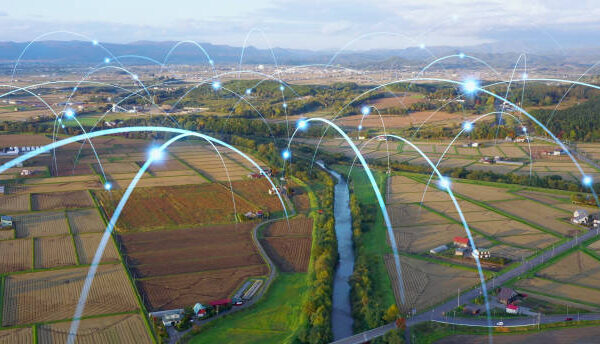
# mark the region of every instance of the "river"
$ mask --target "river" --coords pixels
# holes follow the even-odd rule
[[[349,190],[348,185],[342,176],[338,173],[332,170],[328,170],[337,180],[334,191],[334,206],[335,228],[337,240],[339,259],[335,272],[333,291],[332,328],[334,340],[345,338],[353,334],[353,321],[351,310],[350,290],[349,279],[353,272],[355,260],[352,237],[352,222],[351,213],[349,205]]]

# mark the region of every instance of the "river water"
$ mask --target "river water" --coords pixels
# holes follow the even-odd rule
[[[353,272],[355,259],[354,254],[352,238],[352,222],[351,213],[349,205],[349,190],[348,185],[342,176],[338,173],[332,170],[328,170],[337,180],[334,191],[334,207],[335,229],[337,240],[339,259],[335,272],[333,291],[332,328],[334,340],[340,339],[353,335],[352,327],[353,321],[351,310],[350,290],[349,279]]]

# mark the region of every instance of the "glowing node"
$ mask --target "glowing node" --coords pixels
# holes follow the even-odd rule
[[[62,123],[62,118],[58,118],[58,122],[61,123]]]
[[[93,40],[92,43],[93,45],[97,45],[100,43],[96,40]]]
[[[76,87],[74,87],[73,90],[73,92],[76,92],[78,88]]]
[[[478,83],[476,80],[470,79],[463,82],[463,90],[467,93],[472,94],[472,93],[476,92],[479,87]]]
[[[522,75],[522,79],[524,80],[528,78],[528,74],[527,73],[523,73]]]
[[[74,110],[69,108],[70,109],[66,109],[64,113],[67,118],[70,119],[74,118],[75,116],[75,112]]]
[[[112,186],[113,185],[109,182],[106,182],[104,185],[104,189],[107,190],[111,190]]]
[[[447,177],[441,177],[439,181],[439,186],[444,189],[449,189],[451,184],[450,181]]]
[[[361,125],[359,125],[358,128],[358,130],[362,130],[363,126]]]
[[[211,59],[210,58],[209,63],[210,65],[214,65],[214,61]]]
[[[298,121],[297,125],[298,129],[301,129],[302,130],[307,128],[308,126],[308,124],[306,120],[302,120]]]
[[[590,176],[586,176],[588,175],[584,176],[582,180],[582,184],[585,186],[592,186],[593,182],[593,178]]]
[[[222,86],[221,82],[219,81],[213,81],[212,86],[212,88],[216,91],[218,91]]]
[[[108,64],[109,63],[111,62],[111,59],[107,57],[105,58],[104,59],[104,63]]]
[[[288,159],[291,157],[291,154],[289,150],[284,150],[282,153],[282,155],[283,159],[287,160]]]
[[[287,108],[287,103],[283,102],[285,103],[282,104],[283,108]]]
[[[284,89],[285,89],[283,85],[280,85],[279,89],[281,90],[279,91],[284,91]]]
[[[137,74],[133,74],[132,77],[132,79],[137,80],[139,79],[139,76]]]
[[[65,126],[63,123],[61,126],[64,130]]]
[[[459,53],[458,57],[459,55],[459,58],[463,59],[465,56],[465,54],[461,52],[462,53]]]
[[[463,123],[463,130],[467,132],[468,132],[472,131],[473,127],[473,123],[469,121],[467,121]]]
[[[369,106],[364,106],[361,108],[361,112],[364,116],[369,115],[371,110]]]
[[[250,95],[252,93],[252,89],[248,88],[250,89],[246,89],[245,93],[247,94],[245,95]]]
[[[420,49],[425,49],[425,44],[421,43],[419,46]]]
[[[161,160],[163,155],[163,151],[159,148],[154,148],[150,150],[150,158],[153,160]]]
[[[527,128],[525,127],[523,127],[522,130],[525,134],[527,132]]]

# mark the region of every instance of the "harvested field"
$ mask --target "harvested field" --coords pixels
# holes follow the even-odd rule
[[[20,212],[24,212],[29,211],[30,194],[18,194],[16,195],[0,195],[0,212],[5,213]]]
[[[415,253],[420,253],[427,252],[431,249],[441,245],[451,243],[455,236],[466,236],[465,230],[461,225],[448,223],[448,224],[427,225],[425,226],[406,227],[394,228],[394,234],[396,239],[397,245],[400,250]]]
[[[15,237],[15,233],[14,229],[0,229],[0,240],[5,240],[14,239]]]
[[[496,202],[489,205],[521,218],[525,220],[563,235],[568,235],[570,231],[581,228],[572,225],[568,222],[569,214],[533,201],[527,200],[513,200],[515,201],[501,202]]]
[[[91,181],[69,182],[64,182],[53,184],[45,184],[25,185],[19,193],[52,193],[57,191],[55,190],[68,191],[77,191],[79,190],[84,191],[90,189],[104,189],[99,181],[100,180],[89,180]]]
[[[64,236],[57,236],[37,238],[34,239],[35,265],[36,269],[57,267],[64,266],[77,265],[77,260],[75,254],[73,241],[70,235]]]
[[[93,207],[94,205],[89,193],[86,191],[73,191],[69,192],[61,192],[38,194],[31,195],[32,210],[38,211],[41,210],[48,210],[68,208],[80,208]]]
[[[140,181],[136,184],[136,188],[153,187],[179,186],[183,185],[198,184],[206,183],[206,180],[196,174],[191,175],[178,176],[162,177],[152,177],[146,176],[139,180]],[[128,179],[114,179],[113,182],[114,189],[126,189],[131,182],[132,178]]]
[[[177,228],[234,222],[233,204],[230,191],[220,185],[212,184],[144,188],[135,188],[117,223],[117,228],[122,231]],[[123,190],[116,190],[111,192],[99,191],[95,193],[97,198],[109,217],[110,217],[123,194]],[[255,208],[237,196],[236,205],[238,213],[244,213]]]
[[[64,212],[43,212],[41,213],[35,213],[24,215],[15,215],[13,218],[17,238],[33,237],[48,236],[64,234],[69,234],[69,227],[68,227]]]
[[[116,162],[114,163],[103,163],[102,166],[106,174],[125,173],[136,173],[140,169],[139,165],[132,162]],[[99,173],[102,171],[98,164],[93,165],[95,171]]]
[[[297,211],[300,212],[306,212],[310,210],[310,199],[308,195],[309,194],[302,193],[304,194],[295,194],[292,198],[292,200]]]
[[[522,246],[533,248],[540,248],[545,247],[559,240],[558,238],[552,235],[543,232],[520,222],[508,219],[509,220],[495,221],[484,221],[473,223],[470,227],[485,234],[496,238],[501,241]]]
[[[268,237],[268,238],[261,240],[269,257],[272,258],[282,272],[307,272],[310,258],[312,239],[311,237]]]
[[[122,343],[126,344],[149,343],[153,343],[143,319],[139,314],[126,314],[114,316],[103,317],[81,320],[75,341],[80,344],[107,343]],[[38,342],[41,344],[66,343],[68,338],[71,322],[59,322],[61,323],[45,324],[39,326],[38,333]]]
[[[235,181],[231,183],[234,191],[242,196],[262,209],[267,210],[271,212],[283,210],[282,204],[276,194],[270,196],[269,191],[272,185],[264,178],[254,180]],[[228,187],[228,182],[224,184]]]
[[[495,344],[538,344],[561,343],[595,343],[600,335],[600,327],[596,326],[586,326],[586,327],[555,329],[545,329],[541,332],[504,335],[494,335],[493,340]],[[489,341],[488,335],[453,335],[436,341],[437,344],[453,344],[457,343],[466,344],[479,344]]]
[[[451,221],[418,205],[408,204],[396,204],[394,205],[389,205],[386,207],[393,227],[401,227],[421,225],[433,225],[450,223]]]
[[[550,266],[541,270],[538,274],[539,276],[549,278],[554,280],[576,284],[593,288],[600,288],[600,261],[599,261],[588,254],[581,251],[576,251],[561,259]]]
[[[277,221],[272,223],[267,226],[263,232],[263,235],[271,237],[278,236],[310,236],[312,232],[313,226],[313,219],[308,217],[302,216],[298,216],[289,220],[289,228],[287,221]]]
[[[567,195],[561,195],[550,193],[535,191],[522,190],[514,193],[526,198],[540,202],[549,205],[554,205],[561,204],[565,202],[570,202],[570,197]]]
[[[19,328],[4,330],[0,330],[0,343],[4,344],[23,343],[33,343],[33,333],[32,328],[28,327],[23,328]]]
[[[5,282],[2,325],[9,326],[66,319],[72,318],[88,270],[88,267],[60,270],[11,275],[5,277]],[[83,316],[132,311],[138,309],[137,299],[126,274],[121,265],[99,265],[94,281],[92,284]]]
[[[490,248],[490,252],[493,256],[497,256],[504,257],[509,259],[518,261],[522,259],[522,258],[526,258],[534,253],[533,251],[517,248],[511,246],[503,245],[498,245]]]
[[[532,278],[528,279],[519,280],[516,284],[517,290],[521,288],[525,291],[530,290],[533,292],[538,292],[549,295],[552,295],[577,301],[590,304],[600,305],[600,290],[597,290],[588,288],[565,284],[561,282],[557,282],[540,278]]]
[[[145,296],[144,299],[150,311],[180,308],[193,304],[196,302],[207,303],[211,301],[228,297],[249,277],[266,275],[267,271],[267,266],[263,264],[223,270],[211,271],[193,274],[183,274],[153,278],[140,280],[137,281],[138,286]]]
[[[424,202],[431,202],[448,201],[451,199],[448,193],[444,192],[438,190],[431,185],[426,192],[424,198],[422,192],[400,193],[396,193],[388,194],[387,203],[415,203],[423,201]]]
[[[461,121],[463,117],[462,113],[449,113],[440,111],[436,112],[430,111],[425,111],[421,112],[414,112],[406,116],[382,115],[386,128],[398,128],[419,125],[424,122],[430,123],[446,121]],[[338,124],[345,126],[349,126],[356,128],[360,123],[363,118],[362,114],[361,115],[347,116],[340,119]],[[381,121],[379,116],[366,116],[362,122],[363,127],[368,128],[372,127],[379,128],[381,127]]]
[[[393,255],[386,255],[385,260],[386,266],[394,287],[394,291],[399,309],[407,311],[415,307],[418,311],[422,311],[426,308],[442,301],[453,295],[456,295],[456,288],[466,289],[479,283],[479,279],[477,272],[464,270],[436,264],[431,262],[404,256],[400,257],[404,286],[406,300],[406,304],[401,305],[398,286],[398,282]]]
[[[460,194],[468,197],[475,200],[480,201],[490,201],[503,200],[514,199],[518,197],[516,195],[510,194],[506,188],[488,186],[475,184],[456,182],[452,184],[452,191],[456,194]]]
[[[103,233],[87,233],[80,235],[75,235],[74,238],[76,250],[81,264],[91,264],[96,251],[100,243]],[[116,262],[120,260],[119,255],[112,239],[109,239],[105,248],[101,261],[102,263],[107,262]]]
[[[520,166],[509,165],[493,164],[481,164],[477,163],[466,167],[466,169],[471,171],[473,170],[491,172],[501,174],[506,174],[511,172]]]
[[[46,136],[41,134],[24,134],[4,134],[0,135],[0,147],[21,146],[36,146],[49,144],[53,141]]]
[[[166,159],[166,160],[158,162],[151,164],[148,170],[151,173],[169,171],[174,171],[187,170],[188,168],[181,163],[175,159]],[[141,167],[144,163],[144,161],[141,161],[137,164]]]
[[[97,209],[83,209],[77,210],[67,211],[67,217],[73,233],[74,234],[93,232],[103,232],[106,228],[106,227]]]
[[[23,183],[27,185],[53,184],[83,182],[98,181],[98,177],[95,175],[83,175],[81,176],[69,176],[63,177],[41,178],[28,178],[24,179]]]
[[[33,247],[31,239],[17,239],[15,240],[10,240],[0,241],[0,273],[14,272],[28,270],[32,268],[33,253],[32,251]]]

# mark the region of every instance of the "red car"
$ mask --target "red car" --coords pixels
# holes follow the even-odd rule
[[[573,321],[573,318],[569,317],[568,317],[564,320],[567,321]]]

